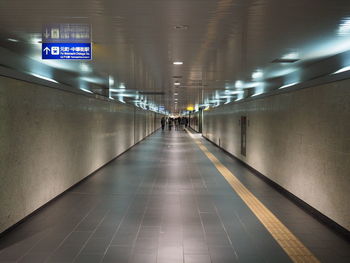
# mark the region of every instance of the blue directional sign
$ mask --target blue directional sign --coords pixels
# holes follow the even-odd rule
[[[92,57],[92,50],[91,43],[42,43],[42,59],[69,59],[90,60]]]

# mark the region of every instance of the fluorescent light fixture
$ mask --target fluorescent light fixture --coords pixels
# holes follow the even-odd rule
[[[282,55],[282,59],[289,60],[295,60],[299,59],[299,53],[297,52],[291,52],[287,54],[286,53],[283,57]]]
[[[179,95],[177,94],[179,93],[174,93],[175,96]]]
[[[126,89],[125,85],[126,84],[122,83],[119,85],[119,89]]]
[[[176,61],[172,63],[175,65],[183,65],[183,62],[181,61]]]
[[[250,97],[254,97],[262,94],[265,92],[260,92],[258,93],[254,94]]]
[[[240,94],[245,92],[242,90],[236,90],[232,91],[226,90],[225,93],[226,95],[235,94]]]
[[[282,89],[293,86],[299,83],[297,82],[295,82],[293,83],[281,86],[279,89]]]
[[[178,86],[182,84],[178,82],[176,82],[175,81],[174,85]]]
[[[243,97],[242,98],[238,98],[234,101],[239,101],[243,99]]]
[[[118,97],[118,101],[124,103],[126,102],[123,100],[123,96],[119,95]]]
[[[109,87],[112,87],[114,84],[114,78],[111,76],[109,76]]]
[[[38,78],[46,80],[51,82],[58,83],[56,80],[50,78],[40,75],[33,73],[29,74],[31,75]]]
[[[33,44],[41,44],[42,43],[42,39],[37,37],[33,37],[35,38],[31,38],[30,42]]]
[[[81,71],[86,72],[90,72],[91,70],[89,66],[87,64],[81,63],[80,66]]]
[[[343,35],[349,35],[350,33],[350,18],[346,18],[342,20],[339,26],[338,33],[338,35],[342,36]]]
[[[173,100],[177,101],[179,99],[176,98]]]
[[[348,67],[344,67],[333,73],[331,74],[337,74],[348,71],[350,70],[350,66],[346,66]]]
[[[252,73],[252,78],[255,79],[261,79],[263,76],[263,72],[259,70]]]
[[[88,93],[92,93],[93,95],[93,92],[84,88],[81,88],[79,89]]]
[[[11,38],[6,39],[11,42],[19,42],[19,40]]]
[[[125,89],[110,89],[110,92],[121,92],[121,93],[125,92]]]
[[[235,87],[238,88],[242,88],[244,83],[242,81],[238,80],[235,82]]]

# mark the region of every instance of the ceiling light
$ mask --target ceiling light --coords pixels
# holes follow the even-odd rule
[[[112,92],[121,92],[121,93],[125,92],[125,89],[109,89],[111,93]]]
[[[174,93],[175,96],[179,94],[178,93]]]
[[[255,79],[261,79],[263,76],[263,72],[259,70],[252,73],[252,78]]]
[[[175,65],[183,65],[183,62],[179,61],[176,61],[172,63]]]
[[[298,52],[291,52],[287,54],[286,54],[280,58],[273,60],[272,63],[294,63],[300,60],[300,56]]]
[[[42,43],[42,39],[37,37],[32,38],[30,41],[32,44],[41,44]]]
[[[81,63],[80,66],[81,71],[86,72],[90,72],[91,71],[89,66],[87,64]]]
[[[109,76],[109,87],[112,87],[114,84],[114,78],[111,76]]]
[[[11,42],[19,42],[19,40],[11,38],[6,39]]]
[[[348,67],[344,67],[333,73],[331,74],[337,74],[348,71],[350,70],[350,66],[346,66]]]
[[[343,35],[349,35],[350,33],[350,18],[346,18],[342,20],[339,26],[338,33],[338,35],[342,36]]]
[[[56,80],[50,78],[40,75],[33,73],[29,74],[31,75],[38,78],[46,80],[51,82],[58,83]]]
[[[80,88],[80,90],[90,93],[94,93],[93,92],[89,90],[84,88]]]
[[[180,82],[176,82],[175,81],[174,85],[178,86],[182,84]]]
[[[243,86],[243,82],[239,80],[238,79],[235,83],[235,87],[238,88],[242,88]]]
[[[297,82],[295,82],[293,83],[281,86],[279,89],[282,89],[293,86],[299,83]]]
[[[265,92],[260,92],[258,93],[254,94],[250,97],[254,97],[262,94]]]

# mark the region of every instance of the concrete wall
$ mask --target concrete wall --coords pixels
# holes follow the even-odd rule
[[[221,143],[221,147],[245,162],[342,226],[350,230],[350,98],[350,80],[344,80],[288,93],[281,94],[231,105],[225,105],[210,111],[205,111],[204,120],[203,135],[217,144]],[[240,116],[247,116],[249,123],[247,129],[247,153],[246,158],[240,154]]]
[[[154,123],[155,113],[136,109],[131,105],[115,103],[86,96],[50,88],[0,76],[0,233],[11,226],[97,169],[123,152],[158,128],[160,122]]]

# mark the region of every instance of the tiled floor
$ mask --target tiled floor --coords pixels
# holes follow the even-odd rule
[[[288,257],[254,215],[234,192],[226,181],[185,132],[178,131],[156,133],[135,147],[51,204],[0,239],[0,262],[118,262],[198,263],[269,262],[291,262]],[[350,262],[350,244],[311,217],[243,167],[237,162],[209,143],[202,141],[243,183],[323,262]]]

